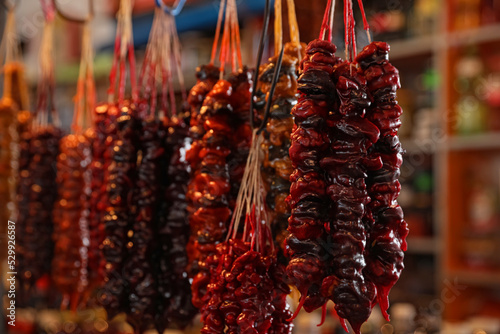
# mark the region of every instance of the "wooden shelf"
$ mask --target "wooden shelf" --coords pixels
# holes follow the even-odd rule
[[[436,253],[437,249],[437,240],[432,237],[416,237],[414,238],[410,237],[407,239],[408,245],[408,254],[416,254],[431,255]]]
[[[461,31],[451,32],[446,40],[449,46],[460,46],[495,41],[500,40],[500,24],[495,24],[468,30]]]
[[[500,133],[486,133],[484,134],[473,135],[463,136],[454,136],[450,137],[445,145],[446,145],[448,149],[453,151],[470,150],[484,150],[500,148]]]
[[[398,40],[393,41],[389,43],[391,48],[390,55],[390,61],[395,60],[417,56],[419,55],[430,54],[433,52],[435,43],[435,36],[422,36],[408,39]]]
[[[437,146],[437,144],[420,141],[414,139],[408,138],[402,138],[401,141],[402,147],[406,152],[407,155],[416,154],[434,154],[436,150]]]
[[[451,280],[457,278],[460,283],[474,285],[484,287],[491,287],[500,288],[500,271],[491,272],[487,271],[483,271],[470,269],[471,270],[463,270],[451,271],[446,274],[446,277]]]

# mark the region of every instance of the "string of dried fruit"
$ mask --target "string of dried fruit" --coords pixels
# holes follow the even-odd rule
[[[16,267],[20,284],[29,297],[36,282],[41,278],[50,274],[50,266],[53,254],[52,234],[53,230],[53,209],[57,194],[56,175],[56,163],[59,152],[59,142],[62,136],[62,132],[57,126],[59,122],[58,115],[54,108],[54,67],[52,55],[54,28],[53,15],[50,15],[51,8],[44,8],[46,19],[43,32],[40,54],[41,73],[38,88],[38,96],[37,107],[29,135],[22,135],[20,165],[22,169],[20,177],[17,197],[20,214],[18,218],[18,233],[21,237],[17,241]]]
[[[155,96],[158,95],[159,104],[159,127],[164,134],[160,144],[164,151],[157,163],[161,172],[157,181],[160,185],[160,195],[155,216],[156,243],[153,260],[155,272],[155,283],[157,287],[157,294],[155,318],[155,325],[158,331],[162,332],[167,328],[183,329],[190,324],[197,312],[191,303],[191,290],[186,268],[188,263],[186,250],[186,246],[189,235],[189,224],[187,218],[187,204],[186,199],[187,185],[189,181],[189,165],[186,160],[186,152],[189,148],[191,142],[188,136],[189,124],[189,114],[186,110],[186,96],[181,68],[181,48],[176,29],[174,17],[157,8],[155,15],[152,32],[148,46],[150,50],[146,57],[156,58],[156,64],[150,64],[150,70],[154,72],[154,68],[159,68],[158,72],[162,73],[161,81],[154,86],[161,90],[161,94],[157,94],[155,88],[151,89],[151,106],[155,105]],[[177,112],[173,83],[176,74],[179,82],[183,102],[181,112]],[[151,80],[155,82],[154,73],[148,73]]]
[[[372,282],[365,279],[362,272],[365,266],[364,252],[366,243],[366,233],[363,219],[369,199],[365,184],[367,168],[380,168],[379,160],[367,161],[367,150],[378,140],[379,134],[378,128],[365,117],[366,110],[370,105],[370,98],[367,93],[365,77],[349,61],[335,66],[333,75],[335,79],[337,92],[340,99],[339,109],[328,120],[332,152],[322,160],[321,166],[329,173],[327,192],[333,204],[332,209],[334,213],[329,225],[325,226],[333,246],[330,251],[333,258],[332,266],[323,282],[322,289],[325,295],[335,302],[335,309],[340,317],[349,321],[355,332],[359,332],[361,324],[367,320],[370,314],[375,296],[375,288]]]
[[[115,50],[113,63],[110,75],[109,101],[116,101],[109,104],[108,115],[115,107],[118,111],[118,117],[115,123],[117,134],[117,140],[112,143],[113,147],[107,177],[105,181],[108,194],[104,222],[104,230],[105,238],[101,247],[102,253],[106,262],[104,286],[99,297],[100,302],[106,310],[110,319],[120,312],[129,312],[130,282],[134,276],[134,268],[129,265],[134,259],[127,249],[135,245],[130,240],[133,235],[132,227],[136,211],[135,199],[136,191],[136,168],[138,156],[138,149],[140,145],[138,136],[140,125],[138,121],[138,112],[142,110],[142,104],[137,105],[138,97],[135,67],[135,60],[131,34],[132,29],[131,24],[132,5],[131,0],[121,0],[118,15],[118,23],[115,42]],[[129,65],[132,96],[130,100],[125,99],[126,77],[127,62]]]
[[[27,166],[27,169],[23,170],[20,180],[18,198],[19,202],[18,207],[23,212],[18,218],[20,228],[17,232],[22,236],[18,242],[18,254],[16,267],[19,274],[18,279],[26,291],[30,290],[38,279],[50,273],[53,250],[52,234],[53,230],[53,209],[57,194],[56,173],[56,163],[59,152],[59,142],[62,136],[61,130],[53,126],[45,126],[32,129],[32,137],[25,137],[21,143],[21,151],[20,168]],[[29,157],[29,161],[24,160]]]
[[[189,223],[187,217],[187,205],[186,196],[187,188],[190,178],[189,167],[184,154],[190,148],[188,133],[189,129],[185,121],[175,116],[171,118],[170,125],[168,129],[169,133],[166,143],[166,160],[163,164],[162,170],[168,170],[164,183],[164,199],[161,204],[158,223],[160,251],[158,255],[159,268],[158,287],[163,300],[160,304],[165,308],[159,315],[158,323],[165,327],[185,328],[189,324],[198,311],[191,303],[191,285],[187,276],[188,257],[186,247],[189,237]]]
[[[133,195],[136,178],[137,149],[138,145],[137,130],[137,123],[134,113],[133,105],[124,105],[120,108],[122,113],[117,120],[118,139],[114,144],[112,162],[109,168],[109,177],[107,181],[107,187],[109,203],[104,221],[106,237],[102,246],[103,255],[106,260],[106,278],[103,292],[100,297],[102,304],[105,308],[110,319],[122,311],[127,311],[129,306],[128,297],[129,287],[127,283],[125,264],[129,262],[127,249],[129,241],[129,234],[133,218]]]
[[[57,162],[57,171],[58,197],[54,209],[54,257],[52,263],[52,278],[57,288],[63,295],[62,308],[65,309],[69,306],[74,311],[81,303],[86,301],[86,295],[89,283],[88,253],[89,231],[89,204],[88,199],[91,192],[90,186],[92,177],[89,167],[91,161],[92,131],[82,134],[71,134],[62,138],[60,144],[60,152]]]
[[[111,164],[114,144],[117,139],[116,120],[118,116],[119,110],[117,106],[112,104],[104,103],[95,107],[93,115],[93,124],[94,138],[92,144],[92,159],[90,167],[92,175],[91,187],[92,191],[89,201],[90,205],[89,228],[90,234],[89,257],[90,283],[90,289],[102,287],[105,274],[105,270],[106,262],[101,251],[102,244],[105,238],[104,223],[104,219],[109,202],[108,193],[106,189],[106,180],[109,179],[109,167]]]
[[[236,212],[231,223],[231,232],[228,240],[216,246],[218,252],[206,258],[210,271],[210,280],[201,310],[203,325],[201,332],[205,334],[230,333],[290,333],[292,326],[286,320],[291,314],[286,303],[286,296],[290,291],[284,280],[282,266],[278,264],[269,227],[261,222],[265,221],[263,185],[260,176],[260,148],[262,144],[262,136],[258,136],[254,131],[253,142],[243,178],[243,184],[238,197]],[[238,233],[240,219],[245,209],[251,207],[251,212],[247,212],[243,234]]]
[[[369,172],[367,182],[369,195],[372,199],[369,205],[369,213],[365,217],[368,227],[368,245],[366,253],[367,266],[364,271],[365,275],[375,284],[377,291],[377,300],[385,317],[388,318],[387,311],[389,305],[388,296],[390,290],[397,281],[404,267],[403,260],[405,251],[407,247],[405,238],[408,234],[408,227],[404,219],[403,212],[397,201],[401,186],[398,179],[402,162],[402,155],[403,151],[397,134],[401,123],[400,117],[403,111],[396,101],[396,91],[400,86],[398,70],[389,63],[389,44],[381,42],[372,42],[363,49],[356,59],[368,82],[368,89],[373,98],[374,102],[366,115],[378,128],[380,132],[380,140],[370,149],[370,156],[380,156],[383,164],[382,168]]]
[[[326,118],[334,101],[334,97],[331,93],[334,89],[334,84],[330,78],[334,65],[338,64],[338,60],[334,55],[336,48],[330,41],[318,39],[309,43],[306,49],[306,56],[300,65],[302,73],[298,80],[298,90],[300,94],[297,105],[291,110],[295,118],[295,125],[291,138],[290,157],[294,170],[290,178],[291,183],[290,194],[287,200],[291,208],[291,213],[288,230],[291,234],[287,239],[287,256],[291,259],[287,269],[287,273],[293,283],[301,293],[301,304],[309,312],[326,304],[327,298],[320,293],[322,281],[332,260],[327,248],[328,243],[324,227],[329,221],[330,207],[324,204],[329,202],[327,191],[326,175],[320,165],[321,160],[328,154],[330,140],[328,136],[328,126],[326,122]]]
[[[0,64],[4,78],[3,87],[3,95],[0,101],[0,145],[0,218],[3,223],[0,224],[0,234],[6,235],[7,220],[16,221],[16,175],[18,168],[18,158],[19,150],[18,146],[19,136],[17,121],[17,115],[29,106],[27,87],[24,77],[24,66],[20,61],[21,59],[16,31],[14,6],[8,9],[5,25],[4,36],[2,41],[1,56],[5,61],[5,64]],[[7,247],[0,252],[7,252]],[[24,113],[30,113],[25,110]]]
[[[140,154],[140,163],[137,164],[135,186],[137,193],[133,198],[136,205],[136,215],[130,230],[130,236],[128,249],[129,259],[124,267],[126,272],[133,275],[127,275],[130,292],[128,298],[130,310],[127,315],[130,322],[141,331],[146,329],[154,320],[157,293],[156,280],[154,273],[153,264],[151,260],[156,247],[154,235],[154,220],[160,196],[160,185],[158,181],[162,172],[160,163],[165,153],[163,145],[166,134],[164,129],[158,120],[149,118],[142,120],[142,127],[134,130],[139,132],[137,147]]]
[[[290,147],[290,136],[294,124],[291,110],[296,103],[298,61],[303,58],[303,51],[305,47],[298,42],[298,36],[292,36],[292,40],[297,40],[285,44],[285,53],[278,83],[274,95],[265,134],[265,140],[263,146],[265,156],[263,164],[263,171],[267,192],[266,202],[271,211],[270,220],[276,242],[279,247],[279,257],[281,262],[286,262],[284,255],[284,243],[287,236],[288,219],[290,215],[290,209],[286,204],[285,200],[289,193],[290,185],[289,177],[293,170],[288,151]],[[277,55],[269,60],[268,64],[261,66],[261,72],[257,96],[265,98],[269,91],[272,77],[278,57]],[[279,0],[275,4],[275,15],[280,15],[281,11]],[[288,6],[294,15],[293,1],[288,1]],[[275,45],[275,49],[280,47]],[[294,20],[290,22],[291,26]]]
[[[0,101],[0,133],[3,133],[0,137],[0,201],[2,207],[0,211],[0,218],[3,223],[1,224],[0,233],[5,232],[4,228],[6,225],[7,220],[14,220],[11,201],[12,197],[11,188],[12,177],[13,171],[11,165],[14,157],[12,148],[17,140],[16,125],[16,116],[18,109],[14,101],[10,98],[4,96]]]
[[[194,277],[192,284],[192,300],[194,306],[200,308],[203,304],[203,296],[210,278],[209,271],[205,259],[216,251],[216,245],[224,240],[238,189],[240,184],[244,166],[244,156],[248,153],[250,129],[247,123],[248,118],[251,83],[249,71],[242,66],[239,44],[239,31],[237,26],[236,3],[230,0],[226,8],[226,17],[221,50],[221,70],[223,70],[226,57],[232,58],[233,72],[227,80],[220,79],[207,95],[200,111],[199,118],[204,127],[205,133],[202,138],[194,141],[192,149],[196,152],[189,152],[190,161],[200,161],[193,171],[187,194],[189,205],[188,209],[191,234],[188,246],[190,273]],[[237,63],[240,69],[236,70]]]

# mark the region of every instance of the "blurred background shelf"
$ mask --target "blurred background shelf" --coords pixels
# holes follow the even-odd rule
[[[415,254],[435,254],[438,249],[437,245],[438,241],[432,237],[411,237],[411,236],[407,239],[408,247],[408,253]]]
[[[451,136],[448,141],[447,144],[449,150],[457,151],[464,150],[483,150],[500,148],[500,132],[495,133],[488,133],[471,135],[457,136]]]

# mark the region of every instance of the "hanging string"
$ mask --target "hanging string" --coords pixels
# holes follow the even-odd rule
[[[274,46],[275,54],[278,54],[279,50],[280,50],[283,44],[282,17],[282,7],[281,0],[275,0],[274,7],[275,18],[274,25],[274,42],[275,40]]]
[[[336,1],[334,0],[332,2],[330,14],[330,21],[329,25],[330,31],[330,41],[334,40],[333,39],[334,25],[334,15],[335,13]]]
[[[328,22],[329,19],[332,2],[332,0],[329,0],[326,7],[321,27],[320,34],[319,38],[325,40],[325,36],[329,42],[331,42],[332,36]]]
[[[271,4],[270,6],[270,0],[266,0],[266,4],[265,6],[263,27],[259,41],[259,45],[258,49],[256,66],[255,69],[253,79],[252,91],[250,99],[250,124],[253,129],[254,127],[254,100],[259,76],[260,66],[264,48],[264,45],[267,39],[268,35],[267,33],[269,24]]]
[[[294,0],[287,0],[288,18],[290,34],[290,41],[295,45],[299,46],[300,44],[300,33],[299,31],[297,19],[295,7]]]
[[[233,2],[233,13],[234,27],[236,39],[236,48],[238,64],[238,67],[241,68],[243,67],[241,51],[241,44],[240,35],[239,22],[237,10],[236,0],[232,0]]]
[[[40,62],[40,77],[38,85],[38,102],[34,120],[35,126],[44,127],[49,124],[49,116],[51,116],[54,124],[58,126],[60,122],[57,114],[53,105],[54,101],[55,82],[54,73],[54,65],[53,61],[54,55],[53,51],[54,31],[54,23],[53,16],[49,15],[47,16],[52,18],[52,20],[46,21],[44,27],[42,35],[41,47],[39,56]]]
[[[344,18],[344,32],[345,52],[345,58],[347,62],[349,58],[349,40],[350,36],[349,31],[349,24],[348,5],[348,0],[344,0],[343,14]]]
[[[364,30],[366,31],[367,37],[368,39],[368,43],[372,43],[371,42],[370,28],[366,17],[364,8],[362,0],[358,0],[358,5],[360,9],[363,21]]]
[[[355,27],[355,21],[353,11],[353,4],[352,0],[349,0],[349,8],[350,24],[351,44],[351,57],[350,61],[352,62],[355,58],[357,53],[356,34]]]
[[[115,43],[114,55],[112,67],[110,74],[110,87],[108,90],[108,99],[111,104],[115,101],[116,82],[118,78],[118,101],[121,102],[125,99],[126,77],[126,64],[129,63],[131,89],[132,91],[132,99],[135,103],[138,98],[138,92],[136,79],[135,60],[135,56],[133,44],[132,27],[132,0],[121,0],[119,10],[117,14],[117,29]]]
[[[187,101],[187,95],[185,86],[185,82],[182,69],[181,62],[181,49],[182,49],[177,30],[174,16],[168,16],[167,14],[167,19],[171,27],[170,32],[171,30],[172,45],[174,60],[176,67],[176,72],[180,87],[180,89],[183,101]]]
[[[74,98],[75,105],[72,126],[72,128],[75,133],[79,133],[90,126],[90,119],[95,102],[95,86],[93,74],[93,59],[94,53],[92,45],[91,32],[91,22],[90,20],[85,23],[83,28],[82,41],[82,50],[79,73],[77,84],[77,92]]]
[[[226,0],[221,0],[220,3],[217,25],[216,29],[215,38],[212,47],[212,51],[211,56],[210,65],[213,65],[214,63],[217,52],[220,35],[221,27],[223,19],[224,10],[226,5]]]

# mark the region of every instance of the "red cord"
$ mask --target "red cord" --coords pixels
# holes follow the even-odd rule
[[[343,10],[344,18],[344,33],[345,47],[346,57],[346,61],[349,59],[347,59],[349,52],[349,24],[348,5],[348,0],[344,0],[344,6]]]
[[[110,96],[114,94],[115,93],[116,85],[117,68],[118,64],[120,48],[121,43],[121,39],[118,33],[117,32],[115,39],[115,43],[113,55],[113,60],[111,69],[109,77],[110,85],[108,89],[108,96]]]
[[[126,78],[126,61],[123,59],[120,60],[119,75],[119,84],[118,99],[119,105],[120,107],[125,98]]]
[[[328,23],[328,19],[329,19],[332,2],[333,1],[329,0],[326,7],[324,15],[320,32],[319,39],[324,39],[325,31],[325,29],[328,33],[328,41],[332,42],[331,41],[331,35],[330,28]]]
[[[215,60],[216,55],[220,36],[220,32],[222,23],[222,20],[224,9],[225,0],[221,0],[216,30],[214,41],[212,46],[212,50],[211,57],[210,65],[213,65]]]
[[[357,50],[356,44],[356,40],[355,21],[353,11],[353,4],[352,0],[349,0],[349,4],[350,8],[349,7],[350,15],[351,33],[352,51],[351,49],[352,55],[351,62],[355,59],[356,55],[356,48]]]
[[[365,31],[369,31],[370,28],[366,17],[364,8],[362,0],[358,0],[358,5],[359,5],[363,20],[364,29]]]
[[[301,292],[301,297],[298,305],[297,308],[292,316],[286,321],[291,322],[296,318],[304,304],[307,296],[307,291],[304,293]]]
[[[136,70],[136,66],[135,55],[134,46],[132,42],[130,42],[128,46],[128,54],[129,64],[130,76],[131,86],[132,96],[132,100],[135,104],[138,101],[139,97],[137,85]]]

